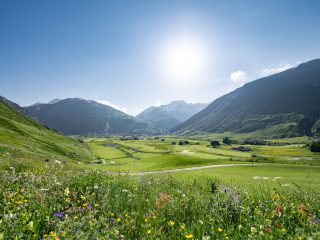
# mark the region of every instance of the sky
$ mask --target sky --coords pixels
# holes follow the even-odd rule
[[[38,102],[48,102],[55,98],[77,97],[98,101],[134,115],[151,106],[164,104],[180,99],[194,103],[199,102],[208,103],[250,81],[282,71],[295,66],[300,63],[320,57],[320,1],[274,0],[263,1],[249,0],[196,0],[126,1],[80,0],[56,1],[42,0],[0,0],[0,95],[25,107]]]

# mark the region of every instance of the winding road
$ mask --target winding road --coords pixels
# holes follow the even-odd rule
[[[142,175],[151,174],[157,174],[168,173],[185,171],[189,171],[205,169],[214,168],[228,167],[245,166],[256,166],[265,165],[263,164],[221,164],[219,165],[211,165],[195,167],[185,168],[172,169],[155,171],[149,171],[131,172],[119,172],[117,173],[113,172],[108,172],[110,173],[127,175],[126,174]]]

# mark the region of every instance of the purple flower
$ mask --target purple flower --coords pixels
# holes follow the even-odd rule
[[[78,211],[80,212],[84,210],[83,209],[82,207],[78,207]]]
[[[90,203],[87,208],[90,209],[94,208],[93,207],[92,203],[91,205]]]
[[[317,218],[316,214],[314,214],[312,215],[313,221],[313,223],[318,224],[319,222]]]
[[[69,212],[73,211],[73,207],[71,205],[68,209],[68,211],[71,211]]]
[[[52,215],[55,217],[63,218],[64,217],[64,213],[62,212],[56,212]]]
[[[116,221],[116,219],[114,218],[109,218],[109,222],[111,223],[115,223]]]

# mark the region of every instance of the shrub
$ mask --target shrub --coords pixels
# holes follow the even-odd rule
[[[212,147],[219,147],[220,145],[219,141],[215,140],[211,140],[210,143]]]
[[[320,141],[313,141],[310,145],[310,151],[313,152],[320,152]]]
[[[227,137],[226,136],[223,140],[223,143],[226,144],[231,144],[231,140]]]

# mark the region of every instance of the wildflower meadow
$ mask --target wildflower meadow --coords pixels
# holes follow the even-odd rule
[[[0,239],[117,239],[121,240],[130,239],[198,239],[202,240],[217,239],[309,239],[320,239],[320,195],[311,189],[301,188],[297,186],[285,187],[281,186],[281,178],[275,180],[280,182],[276,187],[269,187],[266,179],[260,179],[253,188],[247,189],[240,187],[227,185],[214,178],[196,179],[179,179],[168,175],[158,176],[149,176],[110,175],[97,171],[90,171],[73,165],[39,162],[28,160],[2,161],[0,171]]]

